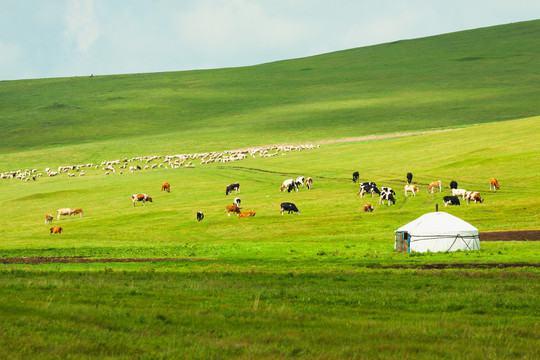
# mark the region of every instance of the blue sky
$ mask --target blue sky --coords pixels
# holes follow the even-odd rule
[[[242,66],[307,56],[339,50],[483,27],[540,18],[540,0],[443,0],[408,0],[404,1],[380,0],[155,0],[0,0],[0,80],[154,72]]]

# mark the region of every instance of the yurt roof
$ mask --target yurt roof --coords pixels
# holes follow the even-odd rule
[[[458,234],[465,235],[478,235],[478,229],[465,221],[455,216],[445,212],[434,212],[425,214],[396,230],[397,231],[407,231],[411,236],[444,235],[454,235]]]

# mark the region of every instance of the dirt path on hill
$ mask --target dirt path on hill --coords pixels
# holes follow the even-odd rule
[[[388,139],[394,138],[414,136],[432,134],[444,132],[457,130],[462,128],[458,128],[454,129],[446,129],[425,131],[409,132],[397,133],[377,135],[369,135],[356,137],[352,137],[336,139],[331,139],[316,141],[313,143],[320,145],[339,143],[354,142],[375,140]]]

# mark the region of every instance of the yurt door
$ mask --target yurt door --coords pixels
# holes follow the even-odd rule
[[[395,245],[396,251],[401,252],[410,252],[410,235],[405,231],[399,231],[395,233]]]

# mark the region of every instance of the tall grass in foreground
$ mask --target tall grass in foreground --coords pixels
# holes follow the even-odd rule
[[[247,359],[260,358],[350,359],[363,358],[392,359],[414,358],[423,359],[467,358],[472,359],[498,358],[529,359],[539,357],[539,275],[528,271],[364,271],[360,273],[331,274],[316,272],[283,274],[241,273],[232,272],[214,273],[155,272],[149,269],[136,272],[100,271],[65,273],[61,271],[0,271],[0,357],[13,359],[36,358],[132,358]]]

